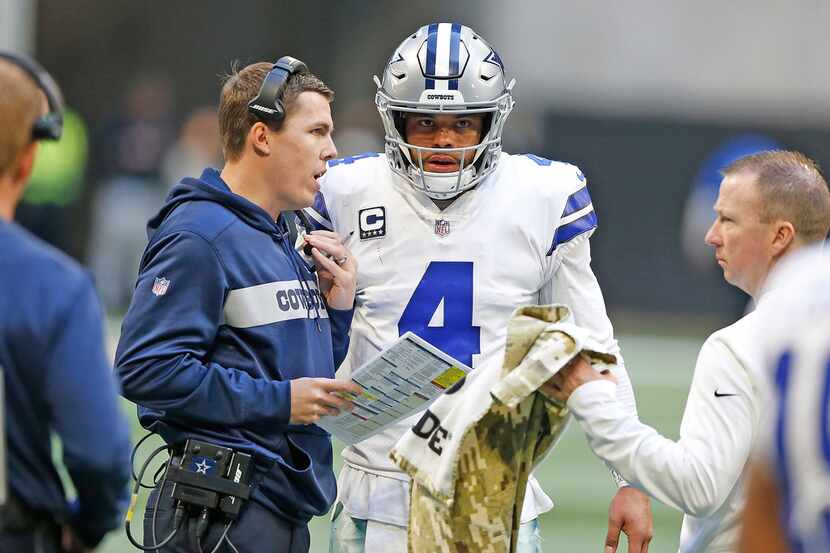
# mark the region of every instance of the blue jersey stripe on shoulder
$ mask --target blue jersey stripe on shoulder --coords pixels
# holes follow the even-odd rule
[[[527,153],[523,156],[527,157],[533,161],[538,165],[543,166],[549,166],[552,164],[552,160],[547,159],[533,154]]]
[[[305,221],[307,224],[305,230],[307,233],[315,230],[333,230],[330,220],[324,217],[313,208],[309,207],[302,210],[305,215]]]
[[[550,256],[558,246],[567,242],[575,237],[597,227],[598,220],[595,211],[591,210],[590,212],[581,217],[561,226],[556,230],[551,247],[546,255]]]
[[[311,207],[318,213],[324,217],[328,221],[332,220],[327,209],[324,196],[321,192],[317,192],[314,199],[313,203]]]
[[[350,156],[349,156],[328,161],[328,167],[334,167],[342,164],[349,165],[354,163],[360,160],[370,158],[379,157],[381,154],[377,152],[366,152]]]
[[[305,219],[303,223],[310,227],[305,229],[307,233],[314,230],[332,230],[331,218],[327,209],[322,193],[318,192],[315,196],[312,206],[304,209]]]
[[[564,217],[583,209],[592,203],[587,187],[583,187],[569,197],[562,215]]]

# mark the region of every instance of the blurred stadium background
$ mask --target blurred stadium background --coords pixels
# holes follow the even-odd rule
[[[387,56],[406,34],[431,21],[460,21],[474,28],[495,45],[516,85],[517,106],[506,127],[505,150],[576,162],[588,176],[601,227],[592,240],[594,262],[636,388],[642,419],[675,437],[696,352],[704,336],[743,313],[747,297],[725,284],[702,241],[718,181],[717,169],[736,155],[772,145],[802,150],[827,168],[830,164],[830,74],[820,69],[830,54],[830,4],[813,0],[755,0],[675,2],[656,0],[577,2],[534,0],[379,1],[351,0],[347,2],[255,0],[234,4],[216,1],[132,2],[125,0],[0,0],[0,48],[31,53],[59,80],[70,108],[66,137],[58,146],[43,148],[33,182],[19,215],[20,222],[88,265],[94,273],[116,337],[145,240],[143,225],[177,178],[221,162],[214,115],[221,77],[236,59],[243,64],[290,54],[302,59],[337,91],[334,108],[337,147],[344,156],[381,147],[381,125],[374,109],[372,75],[380,72]],[[543,520],[549,551],[600,551],[604,536],[606,506],[613,490],[605,469],[587,450],[583,437],[572,427],[558,449],[538,472],[559,506]],[[656,505],[657,536],[651,552],[675,551],[680,516]],[[325,551],[327,522],[315,520],[313,551]],[[119,533],[102,550],[109,552],[131,550]]]

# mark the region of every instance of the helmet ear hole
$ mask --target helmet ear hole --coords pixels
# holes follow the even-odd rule
[[[498,76],[500,72],[498,67],[492,64],[482,64],[480,74],[479,76],[485,83]]]
[[[482,140],[489,134],[491,127],[493,119],[493,113],[485,113],[482,122],[481,138]]]
[[[408,139],[406,135],[406,115],[403,113],[397,111],[393,111],[393,119],[395,127],[402,138],[403,137],[405,141]]]

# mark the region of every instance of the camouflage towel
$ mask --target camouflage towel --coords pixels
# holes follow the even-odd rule
[[[581,352],[599,369],[608,368],[617,360],[590,337],[587,331],[573,324],[569,309],[562,305],[522,307],[516,310],[509,321],[505,355],[502,365],[490,364],[477,369],[442,395],[397,443],[390,456],[412,478],[408,537],[409,553],[506,553],[515,551],[521,511],[527,480],[532,469],[548,452],[564,429],[568,410],[535,390]]]

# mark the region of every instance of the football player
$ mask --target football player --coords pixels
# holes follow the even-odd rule
[[[797,256],[773,275],[783,291],[775,305],[764,314],[768,323],[769,366],[772,383],[772,406],[767,424],[762,427],[760,442],[749,480],[741,541],[740,553],[814,553],[830,551],[830,338],[830,295],[826,286],[830,278],[830,263],[819,246]]]
[[[305,212],[313,226],[348,236],[347,246],[358,259],[358,286],[349,353],[341,371],[360,366],[405,332],[412,331],[472,368],[502,355],[508,317],[517,306],[561,301],[573,308],[577,323],[591,329],[606,345],[618,351],[599,285],[591,269],[589,239],[598,224],[583,173],[575,166],[532,155],[510,155],[502,152],[501,134],[514,102],[500,56],[477,32],[461,24],[437,23],[419,28],[396,48],[377,83],[376,105],[385,128],[385,153],[364,154],[331,162],[314,207]],[[345,466],[339,478],[339,501],[334,510],[330,552],[405,552],[409,497],[408,477],[389,459],[389,451],[406,429],[419,419],[420,414],[343,451]],[[646,496],[618,479],[620,488],[611,505],[607,543],[615,551],[621,529],[629,535],[630,551],[646,551],[652,528],[650,507]],[[518,551],[541,552],[537,517],[552,507],[552,502],[532,477],[523,506]],[[637,412],[628,375],[620,365],[620,400],[631,413]]]

